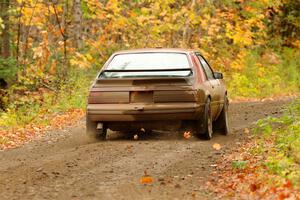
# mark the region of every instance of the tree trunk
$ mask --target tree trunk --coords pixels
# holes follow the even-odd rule
[[[81,0],[74,0],[74,13],[73,17],[74,23],[74,46],[78,49],[82,48],[82,15],[81,4]]]
[[[9,26],[10,25],[9,18],[9,12],[8,14],[9,6],[9,0],[0,0],[1,4],[1,9],[0,9],[4,25],[5,26],[3,31],[2,32],[1,38],[2,44],[0,48],[1,48],[1,52],[0,52],[2,57],[7,58],[10,56],[10,43]]]
[[[64,47],[64,58],[62,64],[62,70],[61,77],[62,81],[64,81],[66,77],[68,68],[69,68],[69,64],[67,50],[68,31],[68,20],[67,22],[69,3],[68,5],[68,0],[65,0],[64,5],[62,20],[62,22],[60,22],[57,10],[55,4],[52,4],[58,26],[60,30],[61,35],[63,39]]]
[[[65,78],[66,78],[69,66],[68,56],[67,45],[67,41],[69,37],[68,34],[68,25],[69,8],[69,4],[68,0],[65,0],[64,6],[63,17],[63,26],[64,30],[63,34],[64,50],[64,59],[63,70],[63,74],[62,72],[64,79],[63,79],[65,82]]]

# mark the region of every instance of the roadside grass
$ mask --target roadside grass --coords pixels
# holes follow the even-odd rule
[[[283,178],[292,181],[292,183],[300,189],[300,99],[298,99],[289,106],[283,116],[278,118],[270,118],[262,119],[257,122],[257,127],[255,130],[256,135],[259,139],[257,148],[252,149],[252,153],[255,155],[262,155],[267,159],[261,164],[272,174],[277,175]]]
[[[8,107],[5,112],[0,112],[0,149],[15,147],[35,137],[37,133],[45,132],[46,128],[56,127],[60,127],[60,124],[69,124],[74,123],[84,114],[86,103],[88,90],[96,74],[96,70],[78,70],[70,72],[65,84],[58,90],[44,89],[40,89],[37,91],[25,93],[27,95],[21,95],[19,99],[8,105]]]
[[[3,129],[7,129],[18,126],[23,126],[29,123],[38,123],[47,124],[47,118],[43,117],[49,115],[62,113],[71,109],[85,109],[88,90],[91,83],[95,75],[95,71],[87,73],[87,71],[73,71],[68,75],[72,78],[67,79],[66,83],[60,89],[56,91],[50,90],[39,90],[38,92],[28,93],[24,96],[9,105],[5,112],[0,113],[0,127]]]
[[[271,117],[259,120],[254,128],[250,131],[246,128],[244,132],[244,140],[240,143],[228,154],[223,155],[221,159],[217,162],[217,166],[212,174],[218,175],[218,179],[210,179],[206,184],[206,189],[214,194],[219,199],[300,199],[300,99],[296,99],[291,105],[287,106],[283,115],[277,118]]]

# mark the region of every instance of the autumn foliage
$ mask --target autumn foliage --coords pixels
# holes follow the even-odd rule
[[[297,94],[300,90],[300,2],[292,0],[209,0],[131,0],[51,0],[47,1],[29,0],[0,0],[0,150],[17,147],[41,135],[50,130],[62,128],[77,122],[84,116],[87,92],[92,80],[107,58],[116,50],[137,48],[170,47],[192,48],[198,50],[207,58],[214,69],[223,72],[229,91],[230,98],[258,98]],[[283,118],[262,120],[257,125],[260,129],[257,133],[264,133],[262,137],[249,140],[238,150],[229,155],[225,155],[221,161],[215,165],[216,169],[211,176],[219,178],[207,181],[207,189],[221,198],[250,199],[299,199],[299,106]],[[139,179],[141,185],[151,185],[155,180],[146,173]],[[219,152],[223,147],[216,142],[211,148]],[[191,132],[184,132],[183,136],[186,140],[191,139]],[[272,129],[271,123],[280,123],[280,129]],[[248,129],[244,129],[247,136],[252,132]],[[137,134],[134,139],[138,139]]]
[[[1,4],[0,32],[2,32],[2,56],[0,60],[0,78],[10,85],[15,85],[8,95],[1,99],[4,108],[9,107],[10,99],[15,97],[12,93],[21,93],[25,91],[37,91],[40,87],[52,90],[60,90],[72,76],[71,71],[86,71],[92,68],[99,69],[101,65],[113,51],[121,49],[152,47],[179,47],[199,49],[209,60],[214,69],[223,71],[233,96],[267,96],[282,93],[296,92],[299,88],[299,60],[292,59],[299,56],[300,41],[299,36],[299,17],[296,13],[299,8],[299,2],[285,0],[277,1],[229,0],[223,2],[195,0],[191,1],[160,0],[118,1],[120,0],[99,1],[93,0],[89,1],[73,0],[57,1],[3,0]],[[10,46],[8,56],[4,46]],[[8,30],[10,37],[5,37]]]

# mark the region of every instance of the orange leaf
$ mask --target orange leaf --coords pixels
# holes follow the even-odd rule
[[[292,182],[290,180],[286,180],[285,184],[284,182],[284,187],[289,188],[293,187],[292,186]]]
[[[184,132],[183,136],[185,139],[189,139],[191,136],[190,132],[189,131],[185,131],[187,132]]]
[[[140,183],[143,184],[151,184],[153,182],[153,178],[151,176],[145,175],[146,176],[142,176],[140,180]]]
[[[269,191],[272,193],[276,193],[277,191],[276,187],[271,187]]]
[[[250,186],[250,190],[253,192],[254,192],[259,189],[259,185],[255,184],[251,184]]]
[[[288,198],[289,196],[289,194],[282,192],[279,194],[279,200],[283,200]]]

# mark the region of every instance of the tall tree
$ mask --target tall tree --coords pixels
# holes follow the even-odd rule
[[[74,0],[73,6],[74,8],[74,13],[73,17],[74,23],[74,45],[75,47],[80,49],[82,46],[82,15],[81,4],[81,0]]]
[[[0,0],[1,7],[0,8],[1,13],[4,24],[4,30],[2,31],[1,40],[1,44],[2,42],[0,49],[1,47],[0,52],[2,57],[7,58],[10,56],[10,36],[9,31],[10,27],[9,16],[9,7],[10,1],[8,0]]]

